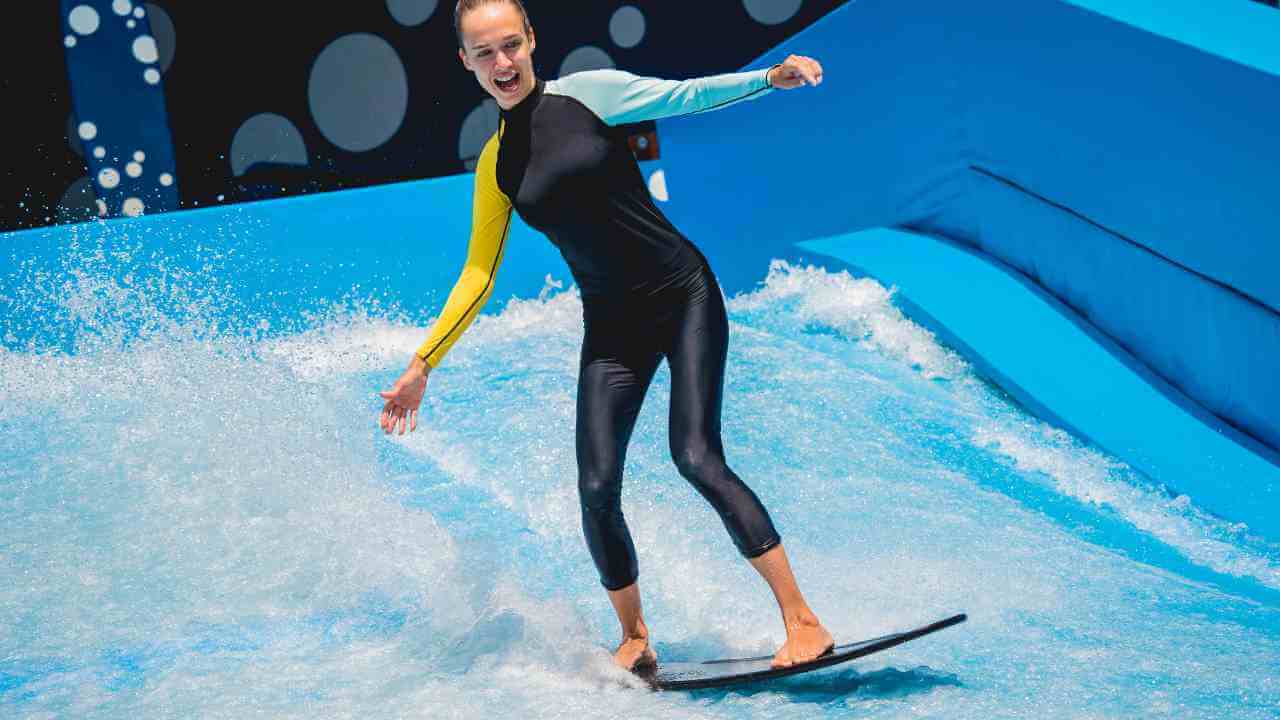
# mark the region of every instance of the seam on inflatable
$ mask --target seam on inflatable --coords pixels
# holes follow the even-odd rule
[[[988,177],[1060,210],[1118,239],[1229,293],[1279,318],[1280,311],[1245,291],[1226,283],[1167,256],[1132,238],[1104,225],[1076,210],[1044,196],[1010,179],[981,166],[970,164],[969,168],[973,171]]]

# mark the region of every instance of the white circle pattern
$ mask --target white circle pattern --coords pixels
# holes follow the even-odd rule
[[[643,13],[637,8],[633,6],[623,6],[614,13],[610,21],[609,28],[610,35],[615,44],[624,48],[634,47],[642,41],[646,30],[646,22]]]
[[[120,174],[115,168],[107,167],[100,170],[97,178],[100,185],[105,189],[113,189],[119,185],[120,179]]]
[[[803,0],[743,0],[746,11],[757,22],[767,25],[775,25],[786,21],[793,17],[803,4]]]
[[[437,0],[386,0],[387,9],[397,23],[406,26],[417,26],[429,19],[436,9]]]
[[[98,28],[100,24],[100,17],[96,10],[88,5],[78,5],[69,12],[68,19],[69,25],[73,31],[81,35],[89,35],[95,32]]]
[[[338,147],[351,152],[363,152],[384,144],[401,128],[408,108],[408,78],[403,63],[394,48],[383,38],[369,33],[353,33],[338,38],[323,49],[313,64],[308,82],[308,98],[312,116],[325,138]]]
[[[581,71],[600,69],[610,69],[617,67],[611,57],[603,50],[594,46],[588,45],[577,48],[568,54],[561,65],[559,76],[563,77]]]
[[[135,58],[140,62],[147,64],[155,63],[159,57],[158,49],[154,38],[148,35],[141,35],[135,39],[132,45],[132,51]]]

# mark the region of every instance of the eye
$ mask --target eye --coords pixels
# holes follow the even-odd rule
[[[512,50],[517,49],[522,43],[518,40],[513,40],[506,45],[506,48]]]
[[[487,50],[483,50],[476,53],[477,57],[487,57],[490,53],[491,52]]]

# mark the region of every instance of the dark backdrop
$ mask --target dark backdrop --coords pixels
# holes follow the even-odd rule
[[[191,207],[462,173],[496,123],[496,108],[457,60],[450,0],[368,0],[352,3],[159,0],[140,5],[158,45],[164,97],[175,157],[179,207]],[[840,0],[596,0],[576,2],[527,1],[538,40],[534,63],[541,78],[608,64],[637,73],[680,78],[735,70],[844,2]],[[95,191],[75,128],[63,38],[68,23],[56,6],[38,10],[28,9],[0,25],[0,41],[5,53],[2,78],[4,132],[0,134],[0,231],[80,220],[99,214]],[[803,39],[794,43],[794,51],[804,54]]]

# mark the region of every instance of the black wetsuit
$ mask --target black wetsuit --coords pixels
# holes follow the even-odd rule
[[[636,556],[619,501],[627,445],[642,401],[660,360],[665,356],[671,371],[670,441],[672,455],[681,474],[714,506],[742,555],[755,558],[781,541],[761,501],[726,464],[721,439],[721,409],[728,329],[722,294],[704,256],[668,220],[656,205],[618,123],[715,109],[768,91],[763,71],[680,82],[641,78],[616,71],[593,71],[538,85],[519,105],[502,112],[494,166],[497,187],[529,225],[546,234],[563,254],[581,291],[585,326],[578,390],[576,444],[583,525],[588,546],[606,588],[616,590],[635,582],[638,572]]]

